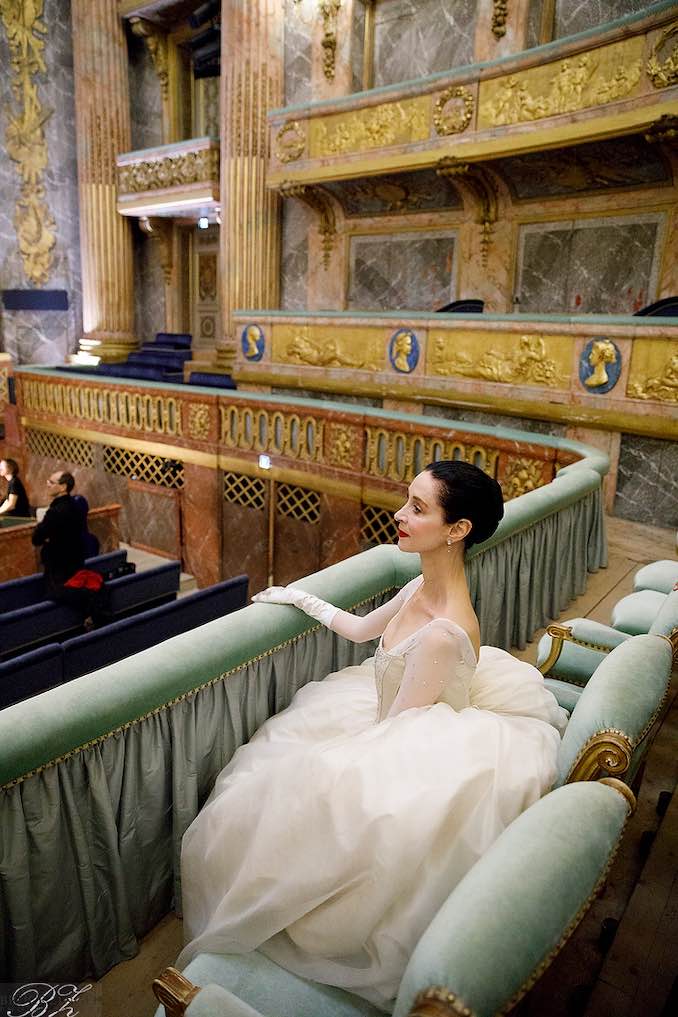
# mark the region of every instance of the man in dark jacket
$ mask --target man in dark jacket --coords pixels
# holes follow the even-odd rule
[[[82,598],[70,596],[81,591],[64,590],[64,584],[84,566],[84,553],[82,535],[83,527],[82,512],[70,494],[74,486],[74,478],[70,473],[58,471],[52,474],[47,481],[51,504],[41,522],[37,524],[32,535],[32,544],[41,547],[41,559],[44,569],[45,581],[49,598],[74,602]]]

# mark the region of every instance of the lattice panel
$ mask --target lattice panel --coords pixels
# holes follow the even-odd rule
[[[395,543],[398,538],[397,526],[391,511],[373,506],[365,505],[362,510],[361,525],[361,537],[363,541],[372,544]]]
[[[266,499],[266,483],[259,478],[246,476],[231,472],[225,472],[223,479],[223,496],[226,501],[250,508],[264,510]]]
[[[94,464],[93,445],[87,441],[51,432],[27,428],[25,432],[27,445],[31,453],[37,456],[46,457],[91,468]]]
[[[184,473],[183,464],[176,460],[158,456],[154,456],[122,448],[106,445],[103,454],[104,468],[106,472],[160,486],[177,489],[183,487],[184,481]]]
[[[281,483],[277,489],[277,510],[279,514],[316,525],[320,518],[320,497],[317,492],[297,486]]]

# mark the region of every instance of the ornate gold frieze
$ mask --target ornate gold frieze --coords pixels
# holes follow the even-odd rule
[[[641,79],[644,38],[639,36],[603,47],[598,50],[480,83],[478,129],[515,124],[602,105],[629,96]]]
[[[12,91],[20,109],[9,114],[6,132],[6,151],[17,166],[22,188],[15,207],[14,224],[25,274],[34,285],[41,286],[48,281],[54,262],[53,250],[56,242],[56,225],[46,202],[43,175],[49,161],[44,126],[53,111],[46,108],[40,101],[34,76],[47,73],[43,55],[47,28],[42,20],[44,0],[33,0],[30,4],[20,0],[1,0],[0,13],[8,38],[12,76]]]
[[[365,473],[373,477],[407,484],[430,462],[437,459],[460,459],[477,465],[491,476],[495,475],[499,451],[476,444],[468,445],[455,438],[424,436],[389,429],[385,426],[368,425],[365,429]]]
[[[189,437],[195,440],[208,440],[210,431],[210,414],[209,405],[202,403],[191,403],[188,407],[188,429]]]
[[[320,186],[300,185],[284,182],[279,187],[280,194],[287,198],[291,197],[300,200],[310,208],[316,215],[318,219],[318,230],[321,238],[322,256],[324,269],[328,270],[331,254],[337,235],[335,214],[331,198]]]
[[[180,402],[177,398],[153,393],[80,385],[72,381],[64,383],[23,378],[21,384],[23,405],[26,410],[51,415],[57,415],[81,421],[88,421],[136,431],[174,436],[181,436]]]
[[[547,337],[531,334],[522,335],[512,334],[444,332],[432,329],[429,335],[429,348],[427,373],[434,375],[470,377],[498,383],[539,385],[554,388],[560,383],[566,385],[571,371],[571,342],[570,338]]]
[[[328,368],[348,368],[373,371],[382,370],[384,366],[385,338],[382,331],[377,329],[360,328],[334,333],[321,326],[303,325],[273,325],[273,362]]]
[[[341,0],[320,0],[319,9],[323,24],[323,33],[321,41],[323,52],[323,69],[326,79],[332,81],[335,77],[335,62],[337,42],[337,19],[341,4]]]
[[[430,101],[427,95],[377,106],[329,116],[320,121],[311,121],[309,129],[309,144],[311,157],[322,157],[362,152],[377,148],[409,144],[426,140],[429,134]]]
[[[634,399],[653,400],[661,402],[678,403],[678,343],[669,343],[658,341],[637,339],[634,343],[631,366],[627,391],[627,396]]]
[[[306,148],[306,133],[297,121],[292,121],[285,124],[278,130],[275,140],[275,154],[279,161],[287,164],[300,158]]]
[[[474,101],[472,93],[465,86],[451,86],[443,91],[437,99],[433,108],[433,123],[437,134],[443,136],[463,132],[469,125],[472,119],[474,110]]]
[[[678,83],[678,22],[675,22],[661,34],[653,48],[647,63],[647,73],[655,88],[665,88]],[[666,52],[673,42],[670,53]]]
[[[360,465],[356,461],[356,453],[360,448],[360,435],[355,429],[347,426],[331,423],[328,430],[327,441],[329,464],[342,468],[353,468]]]
[[[218,183],[219,177],[219,147],[210,147],[168,155],[119,164],[117,168],[118,176],[118,194],[136,193],[201,183],[207,180]]]
[[[507,30],[508,10],[508,0],[493,0],[493,13],[491,25],[491,29],[495,38],[499,39],[505,35]]]
[[[501,485],[505,500],[510,500],[534,490],[550,481],[543,478],[544,468],[543,461],[522,457],[508,459],[504,471]]]
[[[437,166],[437,174],[461,183],[474,200],[477,208],[476,220],[482,229],[480,245],[481,251],[481,262],[483,266],[487,264],[493,229],[498,217],[498,199],[495,184],[490,174],[481,166],[461,162],[454,156],[441,159]]]
[[[220,405],[220,440],[227,448],[268,453],[272,455],[313,462],[320,464],[324,462],[323,449],[325,421],[288,411],[251,408],[238,404]]]
[[[167,100],[169,93],[169,72],[168,43],[166,34],[155,25],[141,17],[133,17],[128,20],[133,32],[143,39],[152,61],[154,69],[160,84],[163,99]]]

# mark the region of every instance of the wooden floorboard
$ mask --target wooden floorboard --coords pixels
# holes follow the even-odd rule
[[[663,1007],[678,973],[678,882],[676,878],[678,842],[678,794],[662,821],[655,808],[660,791],[673,791],[678,781],[678,699],[675,694],[649,754],[635,815],[630,820],[606,887],[568,944],[519,1008],[519,1014],[540,1017],[672,1017]],[[608,623],[613,604],[632,590],[633,575],[639,566],[653,560],[676,557],[676,532],[608,517],[609,566],[588,577],[587,590],[564,611],[560,618],[589,617]],[[156,1006],[150,985],[158,973],[176,959],[182,944],[182,922],[171,913],[141,942],[138,956],[113,968],[98,984],[103,995],[103,1017],[152,1017]],[[615,939],[606,956],[600,941],[601,924],[607,917],[620,922]],[[518,658],[534,662],[541,629],[524,651],[513,651]],[[656,833],[649,855],[641,853],[647,831]]]

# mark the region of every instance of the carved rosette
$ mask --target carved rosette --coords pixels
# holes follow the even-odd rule
[[[653,48],[646,67],[647,73],[655,88],[665,88],[678,83],[678,21],[661,34]]]
[[[463,132],[469,125],[473,116],[474,108],[474,101],[473,96],[469,90],[463,86],[451,86],[441,93],[434,105],[433,114],[433,122],[437,135],[444,136]]]
[[[35,286],[45,285],[53,269],[56,225],[46,202],[43,174],[48,164],[48,154],[44,126],[53,112],[42,105],[34,78],[39,74],[47,74],[43,55],[46,26],[40,19],[43,12],[43,0],[35,0],[30,4],[6,0],[0,4],[0,16],[5,27],[9,44],[13,94],[20,107],[9,114],[6,132],[6,151],[16,164],[21,183],[20,195],[15,207],[14,222],[24,273]]]
[[[283,125],[277,133],[275,141],[275,153],[277,158],[280,162],[287,163],[295,161],[301,157],[304,152],[306,145],[306,138],[305,133],[297,121],[292,121]]]
[[[208,440],[210,432],[210,414],[208,405],[201,403],[190,403],[188,409],[188,430],[190,438],[196,440]]]
[[[118,165],[118,194],[137,193],[199,183],[207,180],[219,182],[219,149],[210,148]]]

